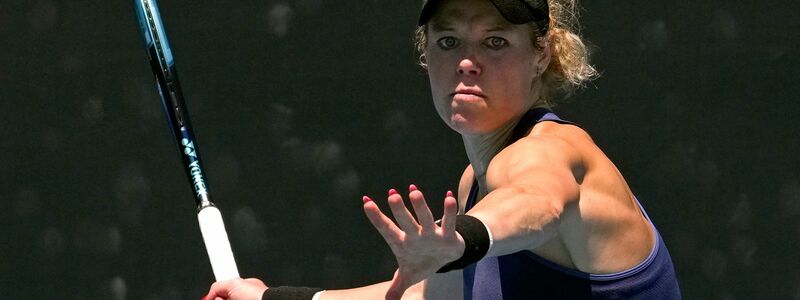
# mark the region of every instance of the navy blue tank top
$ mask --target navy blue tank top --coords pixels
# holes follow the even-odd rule
[[[502,256],[486,257],[476,263],[466,267],[463,271],[464,289],[464,299],[486,300],[535,299],[680,299],[681,297],[673,265],[668,251],[657,230],[653,227],[655,242],[651,252],[645,260],[631,269],[612,274],[590,274],[558,265],[526,250]],[[576,124],[560,119],[548,109],[537,108],[528,112],[517,125],[508,144],[512,143],[525,135],[537,122],[552,121],[564,124]],[[477,201],[478,193],[478,185],[476,181],[472,186],[464,211],[471,209]],[[651,226],[652,222],[639,204],[640,208]]]

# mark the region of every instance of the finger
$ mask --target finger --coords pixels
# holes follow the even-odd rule
[[[419,230],[419,226],[413,216],[404,204],[403,199],[393,188],[389,192],[388,202],[393,215],[399,226],[404,232],[416,234]]]
[[[203,298],[207,300],[216,299],[219,297],[227,297],[229,292],[230,286],[231,286],[230,281],[223,281],[221,282],[216,282],[212,284],[207,295]]]
[[[387,293],[385,297],[386,300],[401,300],[402,296],[407,288],[405,285],[404,281],[400,275],[399,269],[397,270],[394,275],[389,288],[388,287]]]
[[[435,227],[433,216],[425,200],[423,193],[417,189],[416,185],[411,185],[409,188],[409,198],[412,205],[414,209],[414,212],[420,225],[422,226],[423,230],[432,231],[436,228]]]
[[[387,293],[385,297],[386,300],[398,300],[402,299],[402,296],[404,292],[404,290],[393,286],[387,290]]]
[[[369,197],[364,196],[364,203],[363,208],[367,217],[373,226],[390,246],[391,247],[398,243],[404,234],[402,230],[390,219],[389,219]]]
[[[448,191],[448,193],[444,201],[444,214],[441,220],[441,225],[443,229],[443,235],[455,234],[455,230],[456,216],[458,212],[458,205],[456,199],[453,197],[452,192]]]

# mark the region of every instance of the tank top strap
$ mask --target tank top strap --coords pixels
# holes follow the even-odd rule
[[[474,179],[474,180],[471,187],[469,195],[466,202],[464,212],[466,212],[470,210],[476,203],[478,195],[479,187],[477,179]]]

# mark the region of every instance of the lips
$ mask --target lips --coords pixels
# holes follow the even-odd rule
[[[486,95],[482,91],[477,85],[468,86],[462,82],[457,85],[457,86],[454,92],[450,94],[451,98],[457,102],[478,102],[486,100]]]
[[[453,93],[452,96],[453,103],[451,104],[457,106],[459,103],[464,104],[476,104],[484,102],[484,97],[480,95],[472,93]]]
[[[455,92],[451,94],[451,96],[464,95],[471,96],[475,96],[483,98],[485,98],[485,95],[479,90],[481,89],[467,88],[457,88]]]

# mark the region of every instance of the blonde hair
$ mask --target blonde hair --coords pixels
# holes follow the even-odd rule
[[[546,37],[541,35],[534,22],[529,23],[531,27],[532,41],[536,50],[543,50],[542,43],[549,37],[549,46],[552,52],[550,63],[542,75],[543,86],[542,99],[548,105],[555,105],[558,100],[563,100],[571,96],[588,82],[598,76],[598,72],[589,62],[590,51],[581,38],[578,25],[579,7],[576,0],[548,0],[550,12],[550,26]],[[423,67],[427,67],[425,54],[427,46],[427,24],[417,27],[415,32],[414,43],[416,49],[419,54],[418,63]]]

